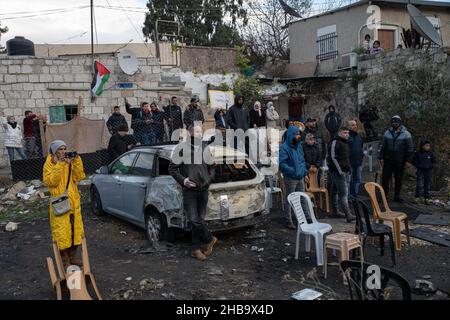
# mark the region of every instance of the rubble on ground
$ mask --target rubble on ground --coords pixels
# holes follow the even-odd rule
[[[5,231],[9,232],[13,232],[17,230],[18,228],[18,223],[12,222],[8,222],[10,223],[7,223],[5,227]]]

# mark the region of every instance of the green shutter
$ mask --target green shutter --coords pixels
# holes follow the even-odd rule
[[[49,107],[50,123],[63,123],[67,122],[66,119],[66,114],[65,107],[63,106],[51,106]]]

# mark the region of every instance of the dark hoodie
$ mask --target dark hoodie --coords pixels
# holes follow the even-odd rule
[[[337,133],[342,123],[342,120],[339,114],[335,112],[335,108],[332,104],[329,107],[329,112],[326,116],[324,121],[325,125],[325,126],[330,133]]]
[[[205,151],[206,148],[209,148],[206,142],[199,142],[198,141],[196,145],[193,138],[191,138],[190,141],[183,142],[178,145],[174,152],[177,152],[179,146],[182,150],[185,148],[190,148],[191,152],[191,164],[180,163],[182,164],[176,164],[172,162],[169,165],[169,174],[182,186],[183,190],[202,191],[208,190],[210,185],[213,182],[215,175],[214,165],[209,165],[204,162],[200,164],[194,164],[194,152],[198,152]],[[189,188],[189,189],[184,186],[184,180],[187,178],[196,183],[197,186],[194,188]],[[194,151],[197,145],[203,148],[198,151]],[[179,156],[183,156],[181,151]]]
[[[281,146],[279,153],[279,168],[285,178],[296,179],[300,179],[304,178],[307,174],[306,166],[302,146],[300,141],[295,143],[294,139],[296,135],[300,130],[297,126],[291,126],[287,129],[286,140]]]
[[[226,117],[227,126],[233,130],[240,129],[245,131],[249,129],[249,111],[245,108],[243,104],[241,105],[238,104],[238,100],[242,97],[243,98],[242,94],[237,94],[235,98],[235,103],[228,111]]]
[[[435,165],[436,161],[434,156],[432,152],[430,151],[426,151],[422,150],[422,148],[425,144],[430,143],[427,141],[423,141],[420,145],[420,151],[416,152],[412,160],[412,164],[419,170],[425,171],[426,170],[431,170]]]

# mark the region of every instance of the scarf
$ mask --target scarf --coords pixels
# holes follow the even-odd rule
[[[257,101],[258,102],[255,102],[254,106],[254,110],[258,112],[260,118],[262,116],[261,109],[261,103]]]
[[[17,122],[12,123],[10,122],[7,123],[14,129],[17,127]]]

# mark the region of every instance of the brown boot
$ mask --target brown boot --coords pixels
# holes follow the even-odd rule
[[[202,252],[199,248],[198,250],[196,250],[191,253],[192,257],[193,257],[201,261],[203,261],[207,259],[207,258]]]
[[[69,252],[70,264],[80,266],[82,265],[82,261],[78,258],[76,257],[77,253],[78,246],[73,246],[67,250],[69,250]]]
[[[207,256],[211,254],[213,250],[214,245],[215,245],[218,240],[217,238],[213,236],[213,238],[211,242],[202,248],[202,250],[203,254]]]
[[[70,261],[69,252],[70,249],[66,249],[64,250],[60,250],[60,254],[64,270],[65,273],[70,265]]]

